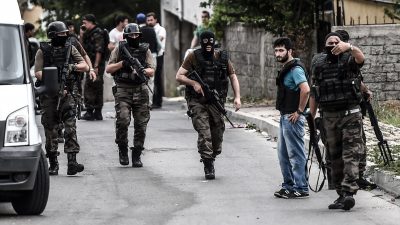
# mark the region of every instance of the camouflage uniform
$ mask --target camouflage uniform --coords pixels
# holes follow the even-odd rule
[[[225,128],[224,120],[220,113],[212,105],[208,104],[201,103],[200,99],[187,97],[187,101],[189,110],[192,115],[192,123],[194,128],[198,133],[198,139],[197,143],[198,151],[202,159],[214,159],[217,155],[221,154],[222,148],[223,135]]]
[[[201,159],[209,159],[214,160],[217,155],[221,154],[222,148],[223,134],[225,130],[225,126],[223,116],[217,111],[215,107],[207,103],[205,99],[195,92],[191,87],[186,87],[186,96],[189,112],[189,116],[191,116],[194,129],[198,132],[198,139],[197,143],[198,151],[200,154]],[[226,62],[222,62],[221,59],[222,51],[216,51],[210,68],[202,62],[201,55],[201,49],[189,54],[186,58],[182,65],[183,68],[189,71],[196,70],[205,83],[209,85],[211,89],[215,88],[218,92],[222,100],[222,105],[225,101],[228,86],[228,76],[235,73],[232,63],[226,59]],[[211,79],[218,79],[220,74],[226,73],[220,82],[222,83],[219,87],[215,87],[215,82]],[[216,68],[221,70],[221,63],[226,70],[225,72],[217,71],[218,72],[212,71]],[[210,75],[206,75],[207,72],[211,73]]]
[[[332,184],[340,196],[346,193],[356,194],[358,187],[356,181],[358,178],[360,157],[363,151],[362,128],[362,117],[359,105],[361,99],[360,84],[361,80],[358,76],[361,65],[357,64],[349,52],[341,53],[338,62],[332,62],[328,59],[326,54],[320,54],[315,56],[312,63],[312,81],[313,85],[311,94],[319,104],[322,120],[322,133],[324,137],[323,141],[328,153],[327,159],[330,161],[330,173]]]
[[[116,122],[116,137],[115,141],[121,149],[128,146],[128,128],[130,124],[132,114],[134,121],[134,147],[132,148],[133,152],[140,155],[140,154],[144,148],[147,124],[150,118],[149,96],[147,88],[144,83],[141,83],[134,81],[120,79],[120,74],[124,72],[122,68],[120,70],[112,74],[114,78],[116,85],[113,89],[113,93],[115,98]],[[141,63],[146,68],[155,68],[152,58],[151,52],[147,48],[145,44],[141,44],[142,51],[141,56],[136,56]],[[124,55],[121,50],[121,46],[126,46],[135,58],[134,50],[129,48],[125,42],[120,42],[118,46],[113,51],[111,54],[109,64],[117,63],[123,60]],[[136,73],[131,71],[130,71],[127,73]]]
[[[90,76],[86,76],[84,90],[84,103],[88,111],[101,110],[103,106],[103,85],[104,83],[103,76],[105,69],[105,64],[104,51],[105,53],[104,44],[104,40],[103,31],[98,27],[96,27],[91,30],[84,33],[83,38],[83,42],[82,44],[88,55],[94,67],[96,56],[97,51],[102,54],[102,58],[98,67],[98,72],[97,77],[95,81],[90,80]]]
[[[340,193],[344,191],[352,193],[356,193],[358,189],[356,182],[359,172],[359,159],[363,152],[362,129],[361,113],[359,112],[344,116],[342,112],[322,112],[323,131],[326,136],[326,144],[325,146],[329,155],[331,171],[332,183],[333,187]]]
[[[40,96],[40,98],[42,109],[42,114],[41,121],[44,127],[46,139],[45,150],[46,148],[47,155],[58,155],[58,142],[57,142],[59,122],[61,121],[65,126],[64,139],[65,137],[64,153],[78,153],[80,149],[77,138],[76,131],[76,121],[75,117],[76,115],[75,102],[73,97],[76,93],[74,87],[74,78],[70,75],[69,75],[65,84],[67,93],[60,101],[60,110],[57,112],[57,107],[58,97],[50,97],[46,95]],[[44,66],[53,65],[46,56],[45,57],[41,48],[37,53],[35,61],[35,72],[41,71]],[[71,57],[74,63],[78,63],[84,60],[75,47],[72,47]],[[58,60],[60,61],[65,60],[65,54],[64,59]]]

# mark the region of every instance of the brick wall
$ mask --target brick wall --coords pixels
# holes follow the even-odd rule
[[[364,77],[364,81],[373,92],[378,101],[395,100],[400,100],[400,25],[396,24],[392,24],[390,25],[374,25],[335,27],[331,30],[342,29],[348,31],[350,38],[350,42],[361,49],[365,55],[366,60],[362,69],[362,73]]]

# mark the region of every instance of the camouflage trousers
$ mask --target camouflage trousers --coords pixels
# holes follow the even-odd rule
[[[197,131],[198,135],[197,145],[200,155],[202,159],[215,159],[216,156],[220,154],[222,150],[223,134],[225,130],[225,124],[223,118],[216,108],[208,104],[204,104],[199,101],[199,99],[193,98],[187,99],[188,107],[189,111],[191,115],[193,127]]]
[[[58,154],[58,141],[57,141],[59,125],[60,123],[64,124],[65,131],[64,132],[64,140],[65,138],[64,151],[66,153],[77,153],[80,151],[80,147],[78,143],[76,131],[76,114],[75,103],[74,99],[70,93],[67,93],[60,101],[60,109],[61,110],[57,111],[57,107],[58,97],[49,97],[45,95],[41,96],[40,100],[42,108],[42,113],[41,122],[44,128],[45,136],[46,139],[45,144],[46,153],[49,155],[54,154]]]
[[[128,146],[128,128],[130,124],[131,120],[131,114],[134,120],[134,139],[133,143],[135,149],[140,150],[144,149],[144,145],[146,134],[147,125],[149,121],[150,117],[149,100],[148,89],[143,85],[138,86],[126,88],[127,87],[114,87],[115,92],[114,93],[115,100],[116,120],[116,137],[115,142],[120,146]]]
[[[85,107],[89,110],[97,109],[101,109],[103,106],[103,89],[104,81],[103,76],[105,68],[104,65],[103,66],[99,66],[99,72],[97,75],[97,79],[94,81],[90,80],[90,76],[86,74],[84,89],[84,101]]]
[[[359,163],[359,177],[357,178],[361,178],[363,177],[366,170],[367,160],[367,153],[366,138],[364,128],[362,125],[362,137],[363,141],[362,148],[362,153],[360,154]],[[332,184],[331,177],[331,173],[330,175],[331,169],[331,160],[329,154],[326,153],[325,155],[325,159],[328,176],[328,188],[331,189],[335,189],[334,184]],[[321,137],[322,141],[326,147],[326,139],[322,133],[321,132]]]
[[[343,115],[341,112],[333,113],[326,113],[322,112],[322,123],[324,140],[323,141],[327,151],[327,165],[332,184],[339,194],[346,192],[356,193],[358,188],[356,181],[359,177],[359,169],[360,159],[364,151],[362,135],[362,116],[359,112],[347,115]]]

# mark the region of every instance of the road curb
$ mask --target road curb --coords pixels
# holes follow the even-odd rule
[[[400,177],[395,175],[391,172],[380,170],[382,169],[375,168],[374,171],[372,179],[377,185],[385,191],[393,195],[397,198],[399,198],[400,196]]]

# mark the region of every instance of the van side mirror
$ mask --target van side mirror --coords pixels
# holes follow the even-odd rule
[[[58,91],[59,86],[58,75],[58,71],[57,67],[44,67],[42,71],[42,83],[40,87],[35,88],[35,95],[40,96],[40,95],[45,94],[52,97],[57,95],[59,90]]]

